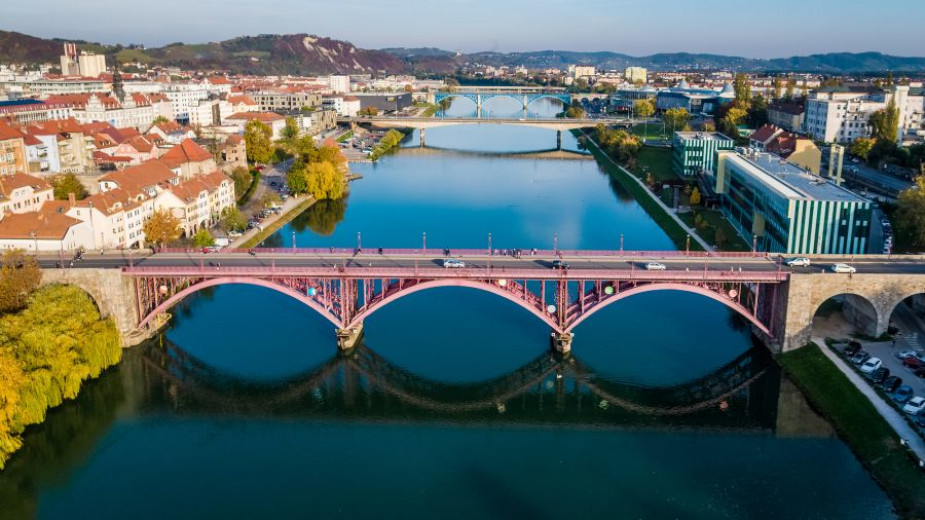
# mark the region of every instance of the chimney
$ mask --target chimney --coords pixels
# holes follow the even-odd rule
[[[69,192],[68,195],[68,199],[70,207],[72,207],[76,205],[76,197],[74,192]]]

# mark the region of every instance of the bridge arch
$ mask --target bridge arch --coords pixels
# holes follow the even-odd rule
[[[558,101],[562,104],[563,108],[569,108],[571,101],[566,99],[568,96],[557,95],[553,94],[539,94],[532,96],[528,97],[528,101],[527,104],[528,106],[533,103],[542,99],[550,99]]]
[[[205,288],[223,285],[238,284],[262,287],[273,290],[291,297],[313,309],[328,320],[337,328],[342,328],[342,322],[315,300],[289,287],[267,280],[256,278],[227,276],[207,279],[191,285],[178,292],[162,302],[144,317],[138,327],[143,328],[158,315],[168,310],[188,296]]]
[[[584,321],[607,306],[627,298],[644,293],[658,291],[681,291],[701,295],[721,303],[741,315],[765,334],[769,336],[773,336],[768,326],[763,323],[743,306],[728,298],[716,292],[700,286],[680,283],[651,283],[653,284],[642,285],[616,294],[603,300],[580,315],[568,325],[565,332],[571,332]]]
[[[436,288],[458,287],[474,289],[494,294],[514,303],[530,312],[554,330],[561,331],[555,320],[541,309],[533,305],[509,291],[492,282],[461,279],[443,279],[420,282],[392,293],[360,310],[344,328],[348,329],[358,327],[367,318],[386,305],[411,294],[418,292]]]
[[[877,304],[865,296],[853,292],[845,291],[835,293],[819,299],[812,310],[811,321],[812,329],[816,327],[818,319],[825,319],[835,312],[840,312],[844,319],[852,325],[859,332],[871,337],[877,337],[886,331],[886,323],[889,318],[889,314],[878,308]]]

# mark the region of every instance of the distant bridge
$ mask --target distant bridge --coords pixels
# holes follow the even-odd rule
[[[430,128],[459,125],[485,124],[526,126],[561,131],[592,127],[601,124],[608,126],[633,126],[652,120],[619,118],[582,118],[578,119],[560,118],[487,118],[455,117],[401,117],[379,116],[360,116],[356,117],[338,117],[338,123],[345,124],[367,124],[374,127],[383,128],[411,128],[424,130]]]
[[[471,151],[431,146],[421,146],[419,147],[410,147],[404,148],[402,152],[403,156],[421,156],[441,154],[468,155],[484,157],[534,159],[585,160],[594,160],[593,156],[590,154],[568,149],[558,148],[552,148],[543,150],[539,150],[511,152],[497,152]]]
[[[452,92],[439,92],[435,94],[435,102],[439,105],[446,99],[460,98],[467,99],[475,104],[477,117],[481,118],[483,103],[496,98],[506,98],[511,99],[521,104],[523,114],[526,119],[529,105],[542,99],[551,99],[561,103],[563,111],[570,106],[572,98],[570,94],[562,92],[540,91],[519,89],[490,90],[480,88],[476,89],[457,89]]]

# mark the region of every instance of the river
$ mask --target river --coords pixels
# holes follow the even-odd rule
[[[892,504],[826,422],[817,416],[743,324],[721,305],[690,293],[645,293],[608,307],[577,328],[572,357],[559,358],[550,352],[548,330],[528,312],[493,296],[465,289],[428,290],[395,302],[366,320],[364,343],[349,355],[339,355],[329,323],[281,294],[251,286],[226,286],[204,291],[178,305],[170,328],[154,341],[127,351],[123,363],[86,387],[77,399],[51,412],[45,424],[28,430],[24,448],[0,475],[0,518],[122,517],[505,518],[893,518]],[[376,163],[352,165],[365,178],[352,184],[346,203],[319,203],[268,240],[271,245],[354,246],[359,232],[363,247],[419,247],[425,237],[429,247],[486,247],[489,232],[495,248],[536,247],[616,249],[622,234],[626,249],[668,250],[672,244],[656,224],[591,161],[531,159],[416,149],[416,135],[403,150]],[[428,129],[427,145],[462,150],[518,151],[549,149],[554,131],[498,126],[461,126]],[[566,134],[563,145],[574,148],[575,140]]]

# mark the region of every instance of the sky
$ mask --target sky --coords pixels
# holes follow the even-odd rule
[[[925,0],[891,0],[883,4],[864,0],[775,0],[767,3],[748,0],[275,0],[20,0],[3,1],[0,28],[42,37],[55,37],[111,43],[140,43],[156,47],[170,42],[201,43],[245,35],[305,33],[350,41],[361,48],[408,47],[435,47],[460,52],[557,50],[618,52],[638,56],[662,52],[710,53],[760,58],[774,58],[817,53],[877,51],[898,56],[925,56]]]

